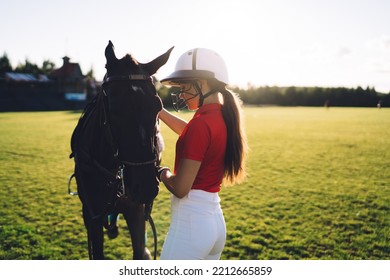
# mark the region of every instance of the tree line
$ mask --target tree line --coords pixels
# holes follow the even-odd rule
[[[327,87],[297,87],[293,86],[289,87],[272,87],[266,86],[264,87],[251,87],[247,89],[236,88],[232,89],[239,94],[244,103],[255,105],[268,105],[291,106],[336,106],[359,107],[390,106],[390,95],[376,92],[375,88],[368,87],[364,89],[360,86],[356,88],[337,87],[333,88]]]
[[[0,58],[0,75],[2,76],[7,72],[11,72],[26,73],[36,75],[41,75],[39,74],[47,75],[51,73],[55,68],[55,63],[49,60],[44,60],[41,66],[39,66],[28,59],[26,58],[24,63],[20,63],[14,68],[13,68],[9,58],[8,57],[6,53],[4,53]]]
[[[334,106],[357,107],[373,107],[377,106],[386,107],[390,107],[390,94],[379,93],[373,88],[368,87],[364,90],[362,87],[352,88],[339,87],[335,88],[315,87],[297,87],[293,86],[289,87],[266,86],[262,87],[250,87],[246,89],[235,87],[229,89],[237,93],[245,104],[259,106],[266,106],[270,105],[283,106]],[[172,101],[170,95],[179,89],[175,88],[169,88],[161,86],[158,91],[162,99],[165,106],[172,107]]]
[[[245,104],[261,106],[271,105],[284,106],[335,106],[368,107],[379,106],[390,107],[390,94],[379,93],[373,88],[368,87],[364,89],[362,87],[352,88],[339,87],[335,88],[323,87],[298,87],[292,86],[288,87],[266,86],[258,87],[250,86],[246,88],[232,87],[231,90],[239,94],[242,100]],[[55,63],[49,60],[45,60],[40,67],[26,59],[24,63],[19,63],[14,69],[12,66],[6,52],[0,58],[0,78],[7,72],[29,73],[35,75],[43,74],[48,76],[56,67]],[[168,88],[161,85],[155,80],[157,85],[159,94],[162,99],[165,106],[172,107],[171,93],[178,90],[175,88]],[[94,79],[93,68],[85,76]]]

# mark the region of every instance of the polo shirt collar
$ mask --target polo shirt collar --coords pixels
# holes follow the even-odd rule
[[[204,112],[212,111],[221,110],[222,105],[218,103],[211,103],[209,104],[205,104],[200,107],[196,112],[196,114],[200,114]]]

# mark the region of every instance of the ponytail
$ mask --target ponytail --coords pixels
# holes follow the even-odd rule
[[[241,108],[242,102],[239,97],[239,96],[223,87],[220,91],[223,97],[222,113],[227,129],[227,140],[224,164],[224,176],[227,182],[231,184],[236,183],[240,183],[246,177],[245,166],[245,160],[247,152],[247,144],[246,137],[243,125],[243,116]]]

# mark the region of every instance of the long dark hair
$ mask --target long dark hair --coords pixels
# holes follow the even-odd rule
[[[224,172],[225,182],[229,184],[238,183],[242,182],[246,178],[245,161],[247,153],[247,141],[243,123],[242,102],[237,94],[227,89],[225,85],[220,83],[219,85],[213,85],[218,87],[223,99],[222,113],[227,129],[227,142],[224,163]]]

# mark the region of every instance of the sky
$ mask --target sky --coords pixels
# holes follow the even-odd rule
[[[130,52],[139,62],[145,63],[165,52],[171,47],[175,47],[167,64],[162,67],[156,75],[159,80],[173,72],[178,57],[189,49],[200,47],[213,49],[223,57],[228,67],[230,85],[242,87],[253,86],[279,86],[374,87],[379,92],[390,93],[390,0],[113,0],[109,1],[95,0],[0,0],[0,56],[6,53],[13,67],[28,60],[41,66],[44,60],[51,60],[60,68],[63,56],[69,56],[72,62],[78,62],[84,74],[93,69],[96,78],[101,81],[105,72],[104,50],[109,40],[113,42],[118,59]]]

